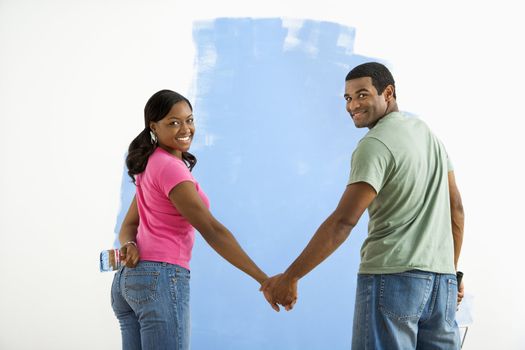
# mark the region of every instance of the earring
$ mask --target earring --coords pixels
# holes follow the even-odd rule
[[[151,143],[154,145],[156,145],[158,141],[157,138],[157,137],[154,132],[150,130]]]

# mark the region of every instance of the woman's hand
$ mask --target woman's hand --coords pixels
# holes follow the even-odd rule
[[[140,258],[138,249],[135,242],[127,242],[127,243],[123,245],[120,249],[120,254],[122,266],[125,266],[130,268],[134,268],[138,263]]]

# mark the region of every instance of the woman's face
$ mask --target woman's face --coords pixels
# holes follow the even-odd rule
[[[174,104],[166,116],[157,122],[150,122],[150,129],[156,134],[159,146],[179,158],[182,158],[182,152],[187,152],[190,147],[195,131],[194,121],[192,111],[189,106],[185,101],[181,101],[175,104]]]

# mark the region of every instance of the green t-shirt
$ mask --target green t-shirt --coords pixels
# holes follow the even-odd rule
[[[367,182],[375,189],[377,196],[368,208],[369,218],[368,236],[362,246],[359,273],[396,273],[414,269],[439,273],[455,273],[453,243],[448,183],[448,172],[453,170],[443,145],[420,119],[407,117],[398,112],[393,112],[382,118],[360,141],[352,156],[349,184],[360,182]]]

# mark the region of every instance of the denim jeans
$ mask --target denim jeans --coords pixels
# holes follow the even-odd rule
[[[141,261],[135,268],[122,268],[115,273],[111,293],[111,301],[113,310],[120,324],[122,339],[122,349],[127,350],[157,350],[170,349],[189,350],[190,331],[189,288],[190,272],[186,269],[176,265],[158,262]]]
[[[455,320],[455,316],[457,305],[457,283],[455,275],[434,273],[415,270],[393,274],[359,274],[358,277],[352,339],[352,350],[363,350],[430,349],[434,350],[445,349],[460,349],[460,342],[459,329]]]

